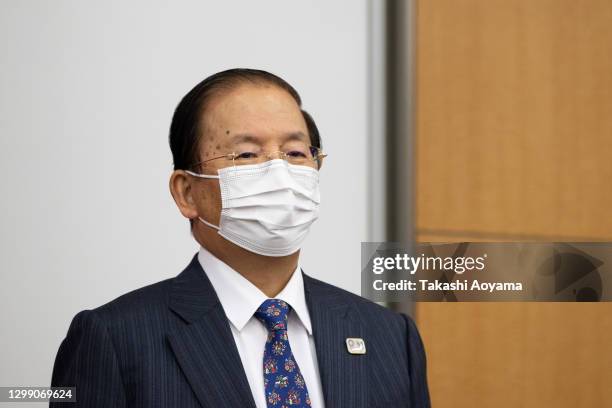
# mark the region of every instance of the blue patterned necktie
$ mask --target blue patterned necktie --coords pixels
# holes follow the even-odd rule
[[[265,300],[255,313],[255,317],[263,323],[268,330],[268,336],[265,346],[263,362],[263,368],[265,392],[267,407],[281,408],[310,407],[311,403],[304,379],[301,374],[290,347],[287,332],[287,322],[290,306],[284,301],[276,299]]]

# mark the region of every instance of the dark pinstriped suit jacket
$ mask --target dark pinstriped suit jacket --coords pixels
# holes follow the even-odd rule
[[[211,284],[201,267],[196,254],[190,264],[176,277],[131,292],[93,310],[85,310],[75,316],[57,354],[52,377],[52,386],[76,386],[77,403],[64,403],[68,407],[88,407],[141,407],[256,408],[226,316]],[[306,298],[311,318],[326,408],[425,407],[430,405],[426,378],[424,349],[415,325],[409,317],[395,313],[351,293],[304,275]],[[347,337],[364,338],[367,355],[352,355],[347,352],[345,341]],[[64,406],[59,403],[50,403],[51,407]]]

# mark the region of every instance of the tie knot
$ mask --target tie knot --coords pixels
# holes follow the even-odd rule
[[[290,310],[290,306],[285,301],[278,299],[268,299],[262,303],[255,313],[255,317],[261,321],[266,326],[269,331],[283,330],[287,330],[287,323],[288,313]]]

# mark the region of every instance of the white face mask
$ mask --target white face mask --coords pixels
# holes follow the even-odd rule
[[[214,225],[199,217],[200,222],[218,230],[219,234],[232,243],[257,254],[268,256],[287,256],[299,250],[309,230],[310,226],[318,217],[320,199],[318,170],[305,166],[293,165],[282,159],[274,159],[260,164],[232,166],[218,170],[217,176],[185,172],[197,177],[219,179],[222,203],[222,207],[219,226]]]

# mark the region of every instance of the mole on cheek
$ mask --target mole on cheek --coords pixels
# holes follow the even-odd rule
[[[217,144],[216,146],[216,150],[220,150],[221,147],[220,144]]]

